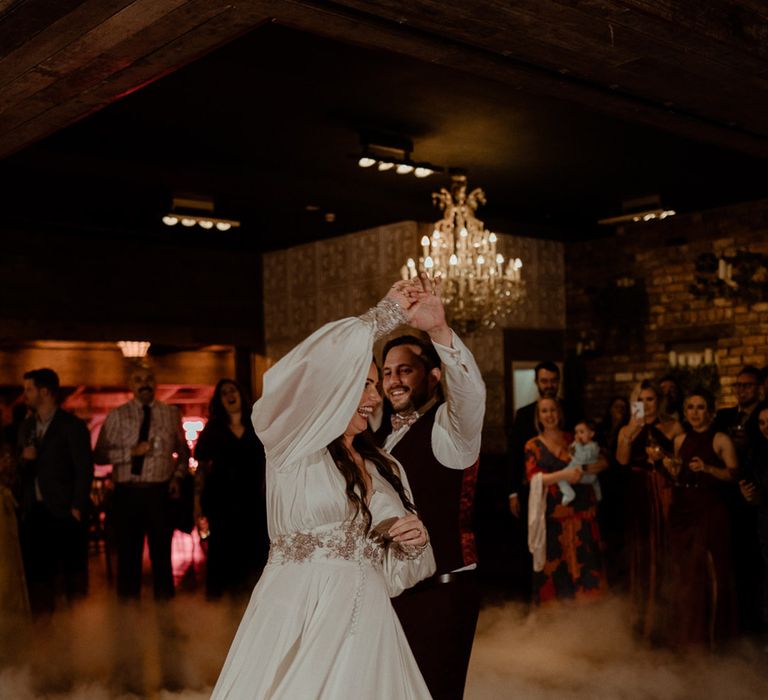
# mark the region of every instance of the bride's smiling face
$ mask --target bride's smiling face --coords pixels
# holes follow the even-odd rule
[[[368,419],[381,401],[381,397],[378,392],[377,387],[379,376],[376,364],[372,362],[369,369],[361,399],[355,413],[352,417],[345,431],[345,435],[352,436],[364,431],[368,426]]]

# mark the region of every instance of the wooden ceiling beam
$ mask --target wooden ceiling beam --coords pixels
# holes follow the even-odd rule
[[[31,48],[36,62],[25,65],[22,56],[14,56],[17,75],[0,86],[0,158],[20,149],[179,68],[271,18],[264,10],[275,3],[251,2],[236,6],[226,2],[206,0],[137,0],[92,27],[79,37],[75,31],[65,42],[38,35],[36,45]],[[54,33],[58,29],[53,24],[48,30]],[[47,49],[48,55],[42,60],[42,55]]]
[[[505,83],[514,89],[576,102],[609,115],[756,155],[768,156],[768,108],[753,98],[768,86],[768,46],[759,6],[752,0],[710,0],[704,13],[699,2],[632,0],[518,0],[514,3],[489,0],[452,4],[437,0],[243,0],[235,4],[218,0],[28,0],[12,7],[0,21],[0,157],[8,155],[178,68],[269,20],[339,40],[391,51]],[[19,43],[19,30],[30,33],[26,43]],[[48,8],[50,20],[46,26],[43,12]]]
[[[642,93],[633,95],[626,86],[606,85],[568,71],[560,71],[552,67],[516,59],[509,51],[495,51],[485,46],[474,46],[453,37],[448,26],[440,25],[439,34],[427,29],[428,18],[438,12],[438,4],[445,7],[442,14],[453,13],[454,25],[466,26],[472,19],[468,5],[446,6],[438,0],[422,0],[414,3],[389,0],[372,2],[353,0],[331,3],[313,3],[309,0],[284,4],[278,20],[289,26],[339,40],[401,53],[415,58],[502,82],[517,90],[579,103],[592,110],[633,122],[638,122],[682,136],[763,157],[768,157],[768,110],[755,106],[754,93],[748,90],[736,97],[731,95],[727,101],[730,111],[727,117],[720,119],[707,113],[686,110],[684,105]],[[741,116],[746,120],[758,111],[765,116],[758,131],[743,127],[736,117]],[[497,26],[473,30],[472,37],[490,36],[501,31]],[[424,11],[423,27],[413,20],[411,9],[420,7]],[[708,82],[708,92],[715,94],[727,84],[717,80]],[[403,13],[389,12],[388,18],[381,18],[385,7],[401,6]],[[484,3],[471,5],[502,4],[504,11],[525,3]],[[380,14],[376,16],[351,11],[363,6]],[[553,53],[552,44],[536,49],[535,54]],[[542,28],[552,27],[552,23],[541,21]],[[311,4],[318,12],[312,13],[305,9]],[[692,77],[683,71],[688,85]],[[538,7],[549,3],[535,0]],[[585,45],[580,47],[582,54],[588,50]],[[422,6],[432,6],[431,13]],[[476,12],[485,21],[486,16]]]
[[[754,99],[768,90],[768,14],[752,10],[749,1],[715,0],[704,7],[698,1],[650,3],[639,0],[516,0],[513,4],[487,0],[450,6],[436,0],[339,0],[332,5],[340,12],[349,11],[386,21],[394,25],[503,58],[522,72],[529,68],[543,94],[548,94],[552,79],[574,81],[604,93],[614,92],[645,107],[678,114],[685,131],[690,120],[700,119],[716,127],[742,132],[748,150],[751,135],[758,140],[768,139],[768,101]],[[596,109],[613,109],[613,99],[601,106],[586,89],[587,104]],[[726,21],[731,29],[723,29],[719,24]],[[541,82],[545,72],[551,80]]]

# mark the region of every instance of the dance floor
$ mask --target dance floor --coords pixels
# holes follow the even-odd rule
[[[118,605],[107,579],[102,554],[92,560],[92,593],[85,602],[47,621],[30,625],[2,619],[0,655],[0,700],[93,700],[149,698],[153,700],[203,700],[209,696],[245,603],[208,603],[203,596],[200,577],[202,558],[197,541],[178,537],[174,544],[179,595],[170,605],[156,606],[149,595],[135,605]],[[686,700],[690,698],[765,699],[768,695],[768,653],[745,643],[728,655],[681,655],[639,648],[628,633],[626,607],[619,599],[587,607],[562,609],[552,614],[531,616],[520,606],[511,604],[483,609],[475,644],[466,695],[466,700],[552,700],[564,698]]]

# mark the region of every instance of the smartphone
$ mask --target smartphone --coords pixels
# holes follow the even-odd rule
[[[644,418],[644,403],[641,401],[636,401],[632,403],[632,415],[638,418]]]

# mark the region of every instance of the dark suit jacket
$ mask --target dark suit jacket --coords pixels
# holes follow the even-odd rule
[[[736,450],[740,468],[744,468],[749,450],[749,437],[759,433],[758,424],[758,410],[754,408],[740,431],[735,428],[739,425],[739,417],[740,411],[738,406],[732,407],[718,410],[714,419],[713,424],[716,431],[725,433],[732,438]]]
[[[22,450],[25,445],[36,444],[37,458],[33,461],[22,461],[22,483],[23,505],[26,510],[35,503],[35,478],[37,478],[44,505],[57,517],[66,517],[74,507],[85,513],[90,502],[90,491],[94,473],[89,431],[85,423],[75,416],[61,409],[57,409],[45,434],[38,445],[35,438],[36,420],[34,416],[25,420],[19,431],[19,445]]]

